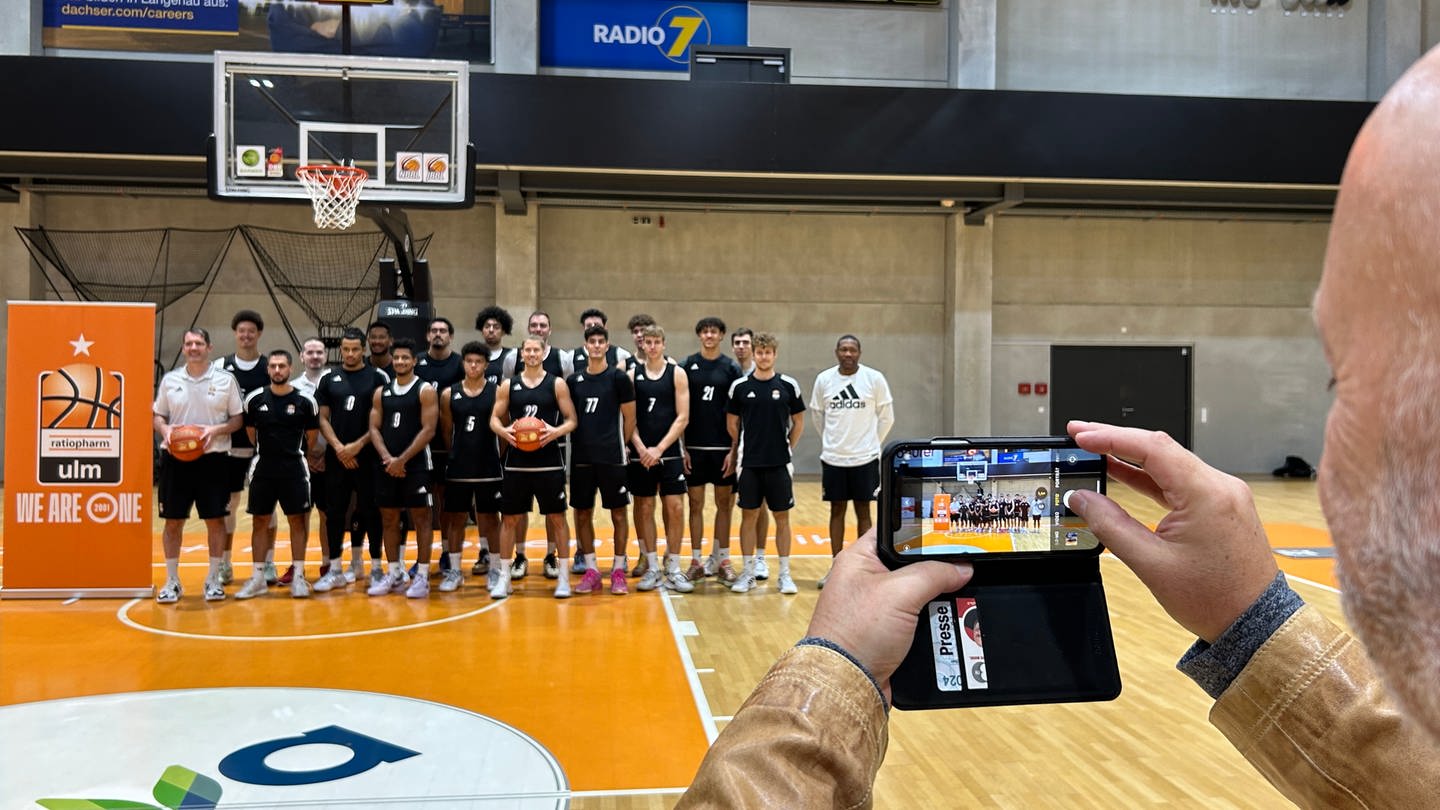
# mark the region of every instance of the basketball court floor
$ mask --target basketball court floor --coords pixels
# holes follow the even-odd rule
[[[538,568],[543,549],[542,521],[531,518],[531,573],[508,600],[492,601],[476,577],[454,595],[434,592],[428,600],[366,596],[360,587],[293,601],[282,587],[253,601],[203,602],[204,538],[198,520],[188,527],[181,574],[187,592],[177,607],[147,600],[0,601],[0,807],[512,807],[655,808],[672,806],[713,740],[778,654],[803,635],[828,563],[827,514],[815,482],[800,482],[792,518],[798,597],[775,592],[774,540],[770,541],[772,580],[742,596],[709,579],[692,594],[605,592],[556,601]],[[1124,564],[1107,554],[1101,562],[1125,690],[1116,702],[892,714],[890,751],[876,787],[876,807],[1260,807],[1286,804],[1204,720],[1211,701],[1172,666],[1192,640],[1168,619]],[[1330,548],[1311,482],[1252,481],[1280,564],[1304,598],[1340,619]],[[1158,520],[1161,511],[1126,491],[1111,493],[1146,521]],[[247,560],[248,524],[243,519],[235,559]],[[157,522],[154,560],[157,579],[163,575]],[[55,565],[85,565],[59,551]],[[276,560],[289,561],[283,529]],[[596,533],[608,538],[608,520],[599,520]],[[604,571],[613,545],[600,548]],[[236,564],[237,585],[250,566]],[[466,572],[477,552],[466,548]]]

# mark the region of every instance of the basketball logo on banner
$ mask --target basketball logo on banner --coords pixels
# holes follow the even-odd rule
[[[39,414],[38,465],[37,482],[43,485],[99,485],[121,483],[123,476],[123,423],[121,410],[124,392],[124,374],[90,363],[72,363],[56,369],[42,371],[39,376],[38,397]],[[76,343],[77,353],[88,354],[88,343],[82,334]]]

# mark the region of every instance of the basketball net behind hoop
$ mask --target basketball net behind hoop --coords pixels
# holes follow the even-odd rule
[[[296,175],[311,198],[316,226],[322,229],[347,229],[354,224],[361,190],[368,177],[368,172],[358,167],[329,164],[316,164],[297,167]]]

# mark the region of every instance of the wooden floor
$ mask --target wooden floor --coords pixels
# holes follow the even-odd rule
[[[49,730],[6,728],[5,706],[82,696],[215,687],[269,686],[353,690],[419,698],[491,717],[535,739],[563,768],[566,787],[557,800],[576,808],[665,808],[673,804],[707,747],[777,655],[803,635],[828,561],[828,515],[815,482],[800,482],[793,530],[807,541],[794,547],[799,596],[781,597],[772,579],[750,595],[733,595],[711,580],[689,595],[646,593],[588,595],[558,603],[538,570],[541,522],[531,518],[532,573],[513,598],[493,603],[474,580],[456,594],[433,593],[429,601],[366,597],[357,587],[299,602],[276,590],[261,600],[206,604],[199,597],[204,555],[198,522],[188,530],[182,575],[187,595],[179,606],[159,606],[148,600],[0,601],[0,730],[8,750],[17,733],[43,735]],[[877,807],[1281,807],[1285,803],[1204,720],[1211,701],[1173,666],[1192,639],[1174,625],[1123,564],[1106,554],[1102,564],[1125,692],[1111,703],[891,714],[891,746],[876,788]],[[1311,483],[1265,480],[1251,482],[1274,546],[1323,549],[1329,543]],[[1303,597],[1340,621],[1330,559],[1277,557]],[[1111,493],[1144,521],[1157,521],[1160,511],[1124,491]],[[469,806],[507,806],[503,783],[497,793]],[[3,806],[35,807],[7,794],[0,767]],[[125,798],[80,786],[71,796]],[[52,763],[74,781],[74,762]],[[289,561],[283,533],[277,560]],[[247,546],[244,520],[236,547]],[[597,522],[598,535],[608,536],[608,523]],[[237,565],[237,583],[249,566]]]

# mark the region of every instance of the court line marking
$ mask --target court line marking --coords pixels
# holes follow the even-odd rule
[[[674,598],[668,593],[662,593],[662,603],[683,668],[707,739],[707,747],[714,742],[719,733],[710,707],[702,686],[687,644],[681,630],[680,624],[670,600]]]
[[[462,614],[412,624],[363,630],[323,634],[280,636],[235,636],[204,634],[175,631],[144,625],[130,618],[128,614],[131,608],[148,599],[134,598],[117,609],[117,620],[133,629],[158,635],[199,640],[247,642],[282,642],[350,638],[384,634],[436,626],[472,617],[500,607],[507,600],[496,600],[487,605]]]
[[[717,716],[712,719],[718,722],[729,722],[733,721],[733,716]]]
[[[674,795],[683,793],[689,788],[683,787],[668,788],[623,789],[601,790],[584,790],[570,791],[567,795],[573,798],[589,798],[664,795]],[[528,796],[537,794],[524,794]]]
[[[1327,584],[1317,582],[1300,577],[1292,574],[1286,573],[1287,580],[1297,582],[1339,595],[1341,593],[1339,589]]]

